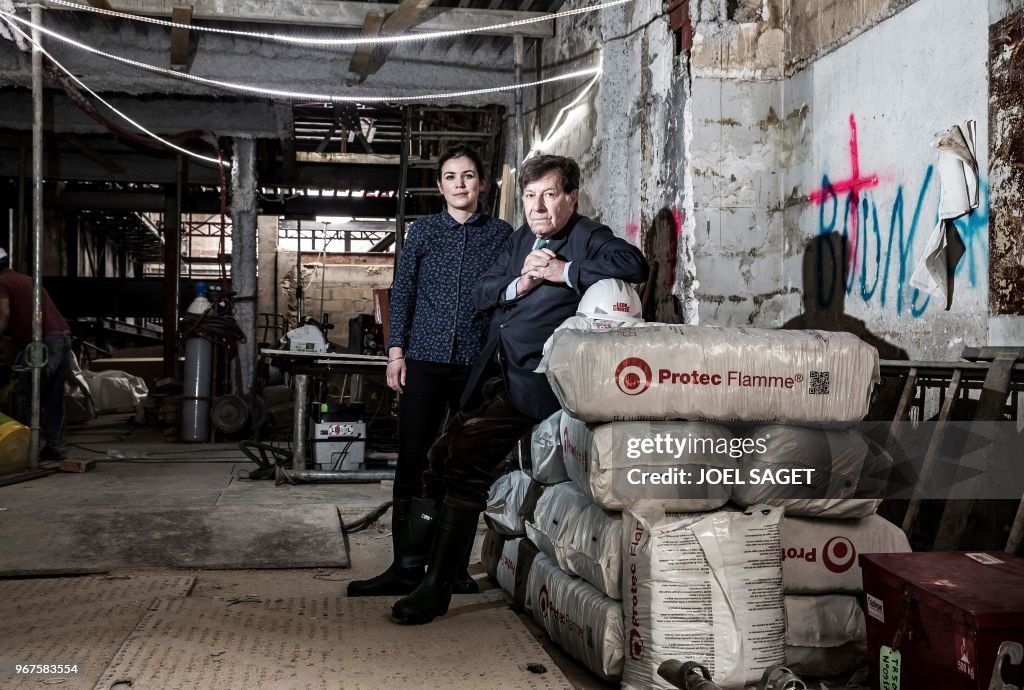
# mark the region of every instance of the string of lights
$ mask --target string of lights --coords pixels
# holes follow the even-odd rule
[[[47,0],[48,4],[57,5],[126,20],[147,23],[170,28],[176,28],[287,43],[321,47],[331,47],[361,45],[377,45],[410,42],[418,42],[457,37],[465,35],[503,31],[526,25],[594,12],[629,3],[634,0],[612,0],[596,5],[557,12],[545,15],[504,22],[484,27],[439,31],[385,35],[368,37],[318,38],[239,30],[196,24],[184,24],[87,5],[69,0]]]
[[[207,163],[219,166],[227,166],[231,164],[215,157],[205,156],[180,146],[166,139],[151,131],[112,105],[93,90],[61,63],[57,60],[29,35],[9,20],[7,13],[0,12],[3,20],[11,29],[36,48],[80,87],[118,116],[141,132],[157,141],[194,159]]]
[[[493,94],[523,88],[530,88],[546,84],[589,76],[593,77],[601,73],[601,67],[583,69],[529,82],[477,89],[427,94],[374,96],[370,95],[348,95],[333,93],[316,93],[266,88],[208,78],[181,72],[105,52],[10,13],[0,11],[0,16],[37,30],[50,37],[79,49],[125,65],[177,79],[228,90],[276,99],[293,100],[311,100],[335,102],[381,103],[417,102]]]

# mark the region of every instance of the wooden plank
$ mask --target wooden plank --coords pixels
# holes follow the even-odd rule
[[[323,153],[299,151],[296,154],[296,161],[310,163],[325,163],[357,165],[361,164],[370,165],[398,165],[401,157],[397,154],[377,154],[342,152],[327,152]]]
[[[930,443],[909,505],[903,521],[902,529],[909,538],[924,498],[924,493],[932,473],[948,427],[948,421],[954,404],[958,396],[961,383],[961,370],[957,369],[950,380],[938,419],[938,423]]]
[[[184,28],[176,27],[171,29],[171,39],[170,66],[177,71],[188,72],[190,67],[189,53],[191,32]],[[172,21],[181,24],[191,24],[193,10],[191,6],[175,6],[172,11]]]
[[[434,0],[402,0],[398,7],[388,15],[384,15],[383,23],[375,28],[369,27],[369,15],[362,35],[392,35],[405,33],[426,20],[425,11],[433,4]],[[353,55],[349,69],[349,76],[347,82],[349,86],[360,84],[369,76],[377,72],[384,64],[394,45],[378,45],[366,44],[358,47]]]
[[[349,87],[362,83],[368,75],[376,71],[372,66],[375,62],[374,56],[382,48],[374,44],[364,44],[357,46],[351,58],[346,82]],[[387,16],[384,12],[372,12],[367,14],[360,35],[362,37],[374,37],[380,35]]]
[[[79,459],[67,458],[62,460],[59,466],[60,471],[65,472],[84,473],[95,469],[97,463],[96,459]]]
[[[963,482],[959,490],[969,498],[946,501],[933,546],[933,550],[954,550],[958,549],[974,508],[977,489],[982,475],[989,468],[992,439],[993,423],[1004,420],[1003,413],[1012,383],[1013,365],[1022,356],[1022,348],[989,348],[993,361],[987,376],[969,429],[973,436],[988,439],[988,445],[960,461],[981,473]]]
[[[397,8],[397,3],[341,2],[335,0],[196,0],[192,19],[240,22],[273,23],[314,26],[329,26],[360,29],[364,24],[366,15],[371,12],[387,12]],[[549,13],[465,8],[432,8],[425,11],[426,21],[416,27],[416,31],[443,31],[481,28],[517,20],[542,16]],[[178,0],[110,0],[107,4],[115,11],[159,17],[170,17]],[[481,35],[508,35],[521,34],[527,37],[549,38],[554,36],[553,21],[544,21],[512,28],[480,32]],[[46,4],[49,10],[76,11],[68,6]],[[71,0],[83,5],[96,4],[81,0]]]

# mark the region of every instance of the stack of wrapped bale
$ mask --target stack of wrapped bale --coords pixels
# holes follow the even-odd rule
[[[518,468],[496,480],[491,489],[484,518],[488,528],[481,554],[481,559],[490,577],[511,596],[515,605],[522,610],[527,607],[527,574],[538,551],[531,541],[522,538],[527,534],[524,519],[532,514],[545,488],[569,481],[562,457],[562,449],[558,437],[561,411],[538,424],[532,432],[529,443],[521,443],[509,456],[510,464]],[[523,565],[523,574],[517,578],[520,561]]]
[[[795,672],[810,676],[834,676],[846,673],[866,664],[866,627],[860,601],[862,585],[858,554],[911,551],[907,538],[899,528],[876,514],[893,461],[888,454],[854,429],[817,429],[778,425],[766,425],[751,429],[749,435],[762,440],[764,452],[746,454],[740,462],[741,474],[811,470],[812,482],[801,487],[762,483],[733,486],[733,501],[742,506],[758,503],[784,507],[786,513],[781,529],[787,628],[786,662]]]
[[[671,658],[703,662],[723,688],[757,681],[765,668],[785,661],[785,611],[783,598],[785,522],[781,511],[750,495],[743,497],[747,511],[728,509],[713,513],[674,515],[684,511],[711,511],[723,507],[756,455],[753,439],[773,432],[741,426],[731,431],[725,424],[848,424],[864,418],[878,374],[878,352],[850,334],[713,328],[649,324],[594,333],[573,328],[556,331],[541,365],[563,407],[562,443],[567,472],[584,495],[605,510],[627,510],[624,534],[623,582],[626,649],[624,687],[668,687],[655,672],[661,662]],[[792,601],[789,644],[795,654],[812,645],[807,603],[815,613],[825,602]],[[579,501],[563,499],[570,521]],[[710,468],[718,483],[698,483]],[[557,536],[549,540],[557,562],[560,541]],[[854,625],[842,631],[850,638],[861,633]]]
[[[521,470],[516,470],[499,478],[491,487],[484,518],[488,528],[481,550],[481,561],[490,577],[515,600],[516,590],[515,583],[519,560],[519,552],[526,530],[522,512],[531,484],[531,478]]]

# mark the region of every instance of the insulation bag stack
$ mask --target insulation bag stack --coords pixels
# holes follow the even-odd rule
[[[564,411],[574,418],[589,422],[647,419],[678,419],[756,422],[813,423],[853,422],[866,417],[874,385],[880,380],[878,351],[851,334],[820,331],[798,331],[649,324],[643,328],[623,328],[601,332],[569,328],[557,330],[541,364]]]
[[[863,665],[867,650],[865,617],[857,597],[848,595],[785,595],[785,604],[787,626],[785,655],[787,667],[800,675],[814,677],[829,677],[849,672]]]
[[[796,470],[811,478],[810,484],[796,485],[770,482],[737,484],[732,488],[732,499],[741,507],[761,503],[785,507],[787,516],[830,518],[859,518],[873,515],[882,501],[893,462],[889,454],[854,429],[824,429],[778,425],[764,425],[748,429],[745,434],[754,441],[755,450],[744,455],[739,461],[740,477],[775,475]]]
[[[709,669],[714,682],[724,688],[736,688],[759,681],[765,669],[783,662],[785,625],[779,545],[780,508],[758,505],[744,512],[720,511],[708,514],[647,516],[625,513],[623,579],[626,649],[622,687],[640,689],[673,687],[656,673],[661,663],[671,659],[699,662]]]
[[[807,675],[834,675],[852,672],[866,663],[866,629],[859,599],[863,587],[857,557],[861,553],[910,551],[909,543],[901,530],[875,513],[882,500],[893,461],[887,453],[854,429],[822,429],[777,425],[766,425],[748,429],[749,437],[760,440],[762,452],[751,452],[740,461],[741,476],[802,470],[812,472],[809,485],[798,486],[769,483],[734,485],[733,501],[742,506],[759,503],[784,507],[786,515],[782,522],[783,581],[786,594],[787,637],[786,664],[795,672]]]
[[[806,518],[785,516],[780,529],[783,558],[783,581],[786,598],[787,631],[786,662],[795,672],[810,675],[836,675],[851,672],[866,664],[866,629],[860,601],[863,594],[863,583],[858,557],[866,553],[910,552],[910,544],[901,529],[879,515],[873,514],[863,518],[845,519]]]
[[[620,511],[646,505],[668,512],[701,512],[721,508],[730,499],[731,489],[728,485],[684,485],[680,483],[650,483],[650,475],[662,475],[676,471],[699,472],[701,468],[736,469],[740,452],[730,454],[729,449],[734,437],[726,426],[706,422],[662,421],[617,422],[601,424],[588,424],[564,414],[561,423],[563,454],[567,475],[589,499],[604,509]],[[670,438],[688,444],[682,449],[665,441]],[[638,481],[645,473],[649,480],[641,485],[630,482]]]
[[[523,536],[527,533],[521,512],[532,480],[525,472],[517,470],[499,477],[491,487],[484,515],[488,526],[504,536]]]
[[[544,553],[535,558],[528,576],[528,585],[532,616],[561,648],[606,680],[617,680],[621,677],[624,651],[622,606],[620,602],[612,599],[584,580],[573,577],[561,569]]]
[[[523,471],[536,481],[545,485],[557,484],[568,480],[562,454],[562,448],[559,438],[560,424],[563,413],[559,410],[538,424],[532,432],[528,449],[521,458],[521,467]]]

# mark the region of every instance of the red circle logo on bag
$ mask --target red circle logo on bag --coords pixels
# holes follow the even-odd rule
[[[644,653],[644,641],[639,631],[634,627],[630,632],[630,639],[629,643],[630,657],[635,660],[642,660]]]
[[[822,562],[828,570],[834,573],[843,573],[850,569],[856,561],[856,551],[854,546],[848,538],[840,536],[836,536],[829,540],[823,548]]]
[[[538,603],[542,616],[546,616],[549,605],[549,596],[547,586],[543,585],[540,590],[539,595],[539,601]]]
[[[623,360],[615,370],[615,381],[618,388],[626,395],[639,395],[648,389],[652,382],[652,370],[648,363],[639,357],[631,357]]]

